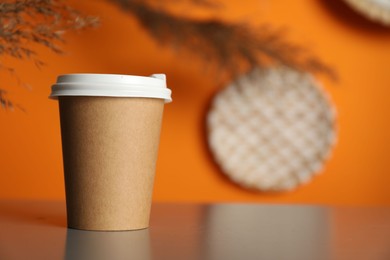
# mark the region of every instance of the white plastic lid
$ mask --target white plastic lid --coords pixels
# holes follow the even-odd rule
[[[149,77],[128,75],[110,74],[68,74],[59,76],[56,83],[52,86],[50,98],[56,99],[60,96],[96,96],[119,97],[136,97],[157,98],[164,99],[166,103],[171,102],[171,90],[166,85],[166,78],[165,74],[154,74]]]

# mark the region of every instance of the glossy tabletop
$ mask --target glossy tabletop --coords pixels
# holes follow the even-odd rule
[[[212,204],[208,205],[186,204],[153,204],[150,228],[138,231],[116,232],[97,232],[66,229],[65,202],[33,201],[0,201],[0,260],[29,259],[64,259],[68,260],[87,259],[146,259],[178,259],[182,260],[193,259],[270,259],[281,260],[285,259],[310,260],[332,259],[361,260],[390,260],[390,208],[325,207],[317,206],[288,205],[238,204]]]

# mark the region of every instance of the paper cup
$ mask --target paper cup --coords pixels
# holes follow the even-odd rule
[[[151,205],[156,162],[164,102],[171,102],[171,92],[166,86],[165,75],[159,74],[149,77],[103,74],[70,74],[58,77],[56,84],[52,86],[51,98],[59,100],[65,183],[68,227],[77,229],[110,231],[143,229],[148,227]]]

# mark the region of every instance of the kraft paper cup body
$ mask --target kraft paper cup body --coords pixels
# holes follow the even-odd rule
[[[77,229],[111,231],[143,229],[148,227],[151,205],[154,179],[164,102],[170,102],[170,90],[165,87],[165,77],[160,75],[149,77],[97,74],[71,74],[58,77],[57,84],[53,85],[51,97],[59,100],[65,183],[68,227]]]

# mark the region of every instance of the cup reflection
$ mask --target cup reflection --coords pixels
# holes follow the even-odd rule
[[[202,259],[298,259],[330,259],[328,254],[329,250],[329,228],[330,222],[327,210],[319,207],[272,206],[256,206],[243,204],[234,206],[221,204],[210,207],[207,223],[208,227],[205,243],[207,247],[206,254]]]
[[[96,260],[105,259],[143,259],[147,260],[151,259],[150,241],[148,229],[129,231],[106,232],[96,231],[88,231],[69,229],[67,231],[65,251],[65,260],[76,260],[80,259],[87,260],[92,259]]]

